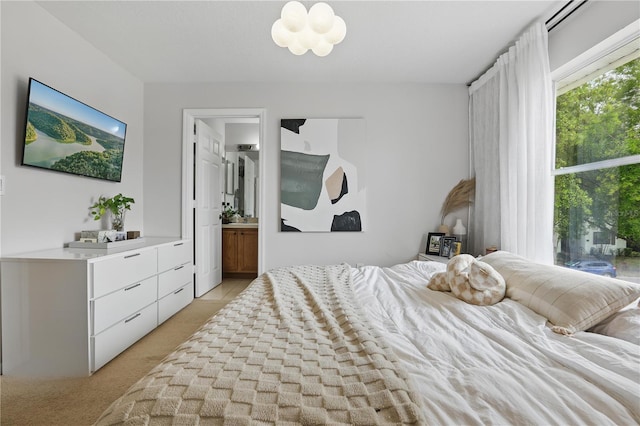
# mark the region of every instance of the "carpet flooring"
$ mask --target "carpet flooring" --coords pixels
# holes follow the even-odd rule
[[[197,299],[89,377],[71,378],[21,378],[0,376],[0,425],[5,426],[20,426],[24,425],[43,426],[77,426],[93,424],[108,406],[138,380],[154,367],[199,328],[210,317],[244,289],[252,281],[244,279],[225,279],[222,283],[208,293]]]

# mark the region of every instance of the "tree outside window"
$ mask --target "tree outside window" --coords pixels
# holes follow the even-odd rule
[[[597,259],[609,261],[616,267],[618,277],[640,283],[640,58],[636,58],[601,74],[559,95],[556,100],[555,215],[556,264],[569,265],[580,259]]]

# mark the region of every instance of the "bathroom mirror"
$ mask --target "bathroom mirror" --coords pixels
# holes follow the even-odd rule
[[[224,178],[224,201],[234,207],[242,217],[258,218],[259,192],[259,125],[257,120],[247,121],[246,119],[241,122],[226,123],[224,129],[225,139]]]
[[[225,172],[225,193],[229,195],[234,195],[234,175],[235,177],[234,168],[234,163],[228,160],[224,160]]]

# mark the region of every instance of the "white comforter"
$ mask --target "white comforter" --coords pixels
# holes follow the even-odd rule
[[[543,318],[529,309],[507,298],[493,306],[477,306],[468,304],[446,293],[431,291],[425,287],[433,272],[444,270],[445,264],[415,261],[389,268],[367,267],[352,269],[354,290],[373,323],[384,335],[403,363],[421,396],[429,424],[464,425],[483,424],[505,425],[524,424],[549,425],[608,424],[627,425],[640,423],[640,346],[623,340],[587,332],[566,336],[553,333]]]

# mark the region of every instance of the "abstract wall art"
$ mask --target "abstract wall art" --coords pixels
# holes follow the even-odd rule
[[[359,232],[364,230],[365,206],[366,208],[365,142],[366,132],[364,119],[358,118],[350,119],[281,119],[281,232],[337,232],[344,231]]]

